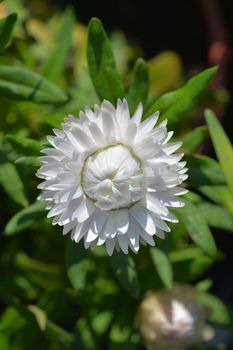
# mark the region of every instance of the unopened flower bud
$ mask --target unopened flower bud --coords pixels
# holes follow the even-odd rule
[[[208,315],[208,310],[198,303],[195,289],[193,287],[186,285],[182,286],[176,285],[170,290],[164,290],[157,292],[150,292],[146,295],[139,308],[136,319],[136,325],[139,330],[148,350],[182,350],[199,343],[204,340],[204,336],[206,327],[205,322]]]

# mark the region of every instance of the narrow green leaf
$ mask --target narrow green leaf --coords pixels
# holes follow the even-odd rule
[[[214,260],[203,254],[203,252],[200,248],[189,246],[169,253],[169,258],[172,263],[173,268],[174,280],[178,282],[185,283],[195,280],[199,277],[203,275],[213,264]]]
[[[112,49],[109,41],[103,27],[102,23],[97,18],[93,18],[90,22],[88,30],[87,57],[89,70],[93,85],[100,100],[106,99],[115,104],[118,98],[124,98],[124,88],[117,71],[114,57]]]
[[[22,181],[15,165],[8,160],[6,155],[3,150],[2,152],[0,149],[0,183],[11,198],[17,203],[23,206],[27,206],[28,202],[24,191],[24,185]]]
[[[189,170],[189,177],[186,182],[192,186],[217,185],[225,184],[225,180],[224,175],[220,166],[217,161],[206,156],[198,155],[187,155],[183,158],[187,161],[187,163]]]
[[[71,283],[73,287],[76,291],[83,291],[85,287],[86,279],[88,268],[87,250],[80,244],[78,244],[74,242],[69,238],[67,242],[66,259],[67,274]]]
[[[215,257],[217,252],[215,242],[211,232],[208,227],[203,215],[199,208],[190,201],[185,200],[185,206],[179,210],[181,219],[185,226],[189,234],[192,239],[207,255],[211,257]]]
[[[227,183],[233,196],[233,149],[232,145],[223,128],[217,118],[215,114],[210,110],[206,110],[205,115],[208,127],[213,144],[219,161],[222,167]]]
[[[38,157],[30,156],[24,156],[19,158],[14,162],[17,164],[22,164],[24,166],[36,167],[36,168],[40,166],[40,161],[39,163]]]
[[[64,70],[65,65],[68,53],[71,47],[72,40],[72,32],[73,26],[75,22],[75,16],[72,8],[68,7],[63,14],[61,19],[59,25],[55,38],[54,42],[52,43],[51,48],[48,53],[46,60],[43,65],[41,72],[44,75],[50,80],[55,81],[59,79]]]
[[[0,65],[0,91],[1,95],[15,100],[26,100],[31,101],[35,103],[42,104],[61,104],[67,102],[67,96],[55,85],[43,77],[25,68],[11,66],[9,65]]]
[[[178,138],[183,144],[182,143],[182,148],[186,154],[191,154],[198,150],[198,148],[202,145],[206,138],[208,134],[208,130],[206,126],[202,126],[196,128],[192,131],[185,134],[185,135]]]
[[[20,136],[21,135],[8,134],[10,135],[6,135],[6,138],[17,151],[25,155],[33,155],[37,154],[39,155],[41,149],[41,145],[40,142],[33,139],[28,138]]]
[[[198,294],[198,298],[199,302],[205,306],[210,309],[211,313],[210,314],[209,320],[214,323],[222,324],[223,325],[227,325],[231,323],[232,322],[230,313],[228,309],[220,299],[213,295],[209,293],[205,292],[201,292],[199,293]]]
[[[154,102],[147,112],[146,116],[150,115],[159,110],[161,114],[161,120],[168,119],[170,127],[177,126],[183,122],[185,122],[190,114],[198,104],[200,100],[208,86],[209,81],[214,77],[218,69],[217,67],[212,67],[199,74],[193,78],[188,81],[183,87],[175,91],[166,94],[162,96]]]
[[[208,278],[208,279],[203,280],[197,283],[196,286],[197,291],[202,292],[206,292],[211,288],[213,284],[213,280]]]
[[[36,222],[41,220],[45,218],[46,217],[45,208],[45,203],[38,201],[27,207],[28,208],[23,209],[13,216],[7,224],[4,230],[4,235],[10,236],[18,233],[21,232],[32,225]]]
[[[216,203],[223,205],[233,216],[233,197],[232,197],[230,192],[227,187],[228,186],[203,186],[199,187],[199,191],[200,191],[206,196]]]
[[[7,45],[10,40],[11,36],[13,30],[17,19],[17,14],[15,13],[13,13],[4,18],[0,19],[0,51],[2,51]]]
[[[130,256],[122,254],[123,253],[114,252],[112,256],[110,257],[109,257],[112,267],[118,278],[123,287],[127,290],[130,295],[135,298],[138,298],[140,294],[140,288],[139,284],[138,277],[134,261]]]
[[[139,103],[145,103],[148,92],[149,86],[149,75],[148,66],[146,62],[141,58],[138,58],[134,66],[133,74],[132,79],[127,96],[127,99],[129,103],[130,111],[132,113],[135,111]]]
[[[151,257],[157,272],[159,276],[165,287],[170,288],[172,287],[173,279],[173,273],[171,264],[169,259],[167,255],[161,250],[157,248],[151,248],[150,251]]]
[[[220,206],[207,202],[203,202],[198,205],[199,209],[202,213],[205,219],[209,226],[221,229],[227,230],[233,232],[233,217],[227,210]]]

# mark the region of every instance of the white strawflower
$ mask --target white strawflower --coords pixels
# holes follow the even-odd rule
[[[183,194],[187,191],[179,186],[187,177],[185,167],[185,162],[179,162],[183,154],[172,154],[181,146],[180,142],[166,144],[174,132],[167,132],[165,120],[158,127],[154,128],[159,115],[158,111],[141,123],[142,111],[141,103],[131,119],[130,116],[127,101],[118,100],[116,110],[109,101],[104,101],[100,107],[95,105],[94,112],[87,107],[84,112],[80,112],[79,118],[72,116],[67,117],[62,125],[62,130],[53,129],[55,136],[49,136],[48,141],[54,147],[42,150],[47,155],[39,158],[43,164],[36,175],[41,178],[46,180],[37,187],[44,190],[39,199],[48,201],[49,217],[53,217],[53,224],[63,225],[63,234],[71,233],[71,238],[77,243],[83,237],[85,248],[99,246],[105,244],[108,254],[112,254],[115,248],[127,254],[129,246],[135,253],[139,250],[140,243],[154,245],[154,235],[164,239],[164,231],[171,231],[164,221],[177,222],[176,217],[169,212],[169,208],[180,208],[183,204],[176,196]]]
[[[193,287],[188,285],[175,285],[171,290],[162,290],[158,292],[148,292],[139,307],[136,318],[136,325],[140,332],[146,346],[147,350],[183,350],[200,343],[204,340],[210,340],[213,336],[213,330],[205,323],[211,311],[198,303],[197,293]]]

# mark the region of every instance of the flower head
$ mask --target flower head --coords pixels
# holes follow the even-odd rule
[[[126,100],[118,100],[116,109],[106,100],[100,106],[95,106],[94,111],[88,108],[84,112],[80,112],[79,118],[71,116],[67,117],[62,125],[62,130],[53,129],[55,136],[49,136],[48,140],[53,148],[44,149],[45,156],[39,158],[42,164],[36,175],[45,180],[38,187],[44,191],[38,199],[48,201],[49,217],[53,217],[53,224],[63,225],[63,235],[71,231],[71,238],[78,243],[83,237],[85,248],[106,244],[107,251],[110,256],[115,248],[127,254],[129,246],[134,252],[138,252],[140,243],[154,245],[153,235],[164,238],[164,232],[170,231],[165,221],[177,222],[175,216],[169,212],[169,208],[176,208],[183,205],[177,196],[186,193],[185,189],[178,187],[187,177],[185,163],[180,161],[183,155],[175,152],[180,146],[181,142],[167,144],[173,133],[167,131],[165,120],[154,129],[159,113],[152,115],[141,123],[142,111],[141,103],[131,118]]]
[[[210,340],[213,336],[213,330],[205,323],[209,315],[209,310],[198,303],[197,294],[194,288],[188,285],[176,285],[170,290],[164,290],[157,292],[148,292],[141,304],[138,311],[136,319],[136,325],[140,332],[148,350],[177,350],[186,349],[203,341],[204,340]]]

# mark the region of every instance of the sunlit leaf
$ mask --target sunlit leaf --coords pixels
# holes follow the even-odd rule
[[[215,242],[211,232],[208,227],[203,215],[199,208],[190,201],[185,200],[185,206],[179,210],[181,219],[186,227],[187,231],[192,239],[207,255],[211,257],[215,257],[217,252]]]
[[[59,26],[53,42],[47,56],[42,68],[41,73],[51,80],[56,81],[61,75],[63,73],[68,53],[71,47],[71,41],[72,29],[75,21],[75,17],[72,8],[67,8],[64,12],[60,20]]]
[[[67,270],[67,274],[72,285],[74,289],[78,291],[82,291],[85,287],[87,273],[89,264],[87,256],[87,251],[80,242],[80,244],[77,244],[69,238],[67,242],[66,261]]]
[[[23,209],[13,216],[7,224],[4,230],[4,234],[8,236],[16,234],[23,231],[24,230],[34,224],[34,223],[43,219],[46,217],[45,208],[45,203],[38,201],[27,207],[28,208]]]
[[[118,98],[124,98],[124,89],[121,81],[117,71],[115,61],[110,43],[105,32],[102,23],[96,18],[94,18],[90,21],[88,34],[87,53],[87,57],[89,70],[93,85],[100,100],[106,99],[115,104]]]
[[[232,145],[223,128],[218,120],[216,116],[211,110],[206,110],[205,114],[211,138],[219,161],[222,167],[227,183],[233,196],[233,149]]]
[[[140,58],[135,62],[132,78],[127,97],[127,100],[129,104],[131,114],[132,113],[134,113],[139,103],[144,103],[146,99],[148,93],[149,83],[149,79],[148,66],[145,61],[141,58]]]
[[[151,257],[159,276],[165,287],[170,288],[172,287],[173,279],[173,273],[171,264],[167,255],[162,250],[153,247],[150,250]]]
[[[67,102],[67,97],[62,90],[52,83],[40,75],[36,73],[25,68],[12,66],[8,65],[0,65],[0,91],[1,95],[10,98],[14,100],[26,100],[34,102],[40,104],[61,104]]]
[[[7,45],[10,39],[17,19],[17,14],[15,13],[13,13],[4,18],[0,19],[0,51],[2,51]]]
[[[122,285],[128,292],[132,297],[137,298],[139,297],[140,293],[140,288],[139,284],[138,277],[134,261],[133,260],[130,256],[122,254],[123,253],[114,252],[112,256],[110,257],[109,258],[114,271],[119,280]]]
[[[170,128],[176,127],[182,123],[187,121],[190,114],[198,104],[203,94],[207,88],[209,82],[215,75],[217,71],[218,67],[212,67],[199,74],[190,80],[181,88],[172,92],[165,94],[155,101],[146,113],[147,116],[152,114],[157,111],[160,111],[161,115],[161,120],[168,119]]]

